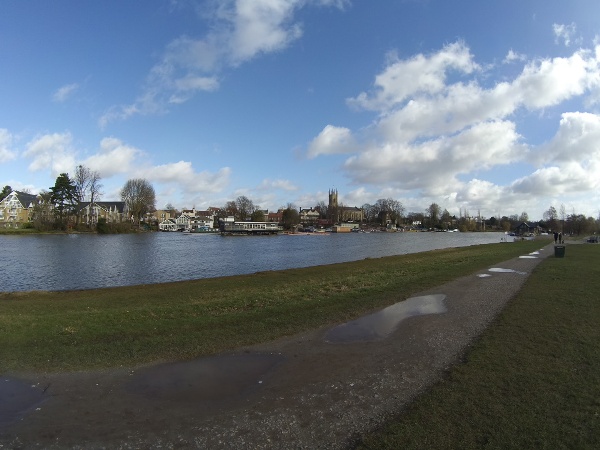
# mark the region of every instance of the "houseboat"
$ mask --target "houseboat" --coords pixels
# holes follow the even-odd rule
[[[269,235],[278,234],[281,230],[277,223],[271,222],[249,222],[241,221],[237,222],[232,218],[228,217],[220,220],[219,224],[220,226],[221,235],[225,236],[238,235]]]

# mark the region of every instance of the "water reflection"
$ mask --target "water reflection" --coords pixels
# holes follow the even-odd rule
[[[222,355],[177,363],[171,363],[148,368],[134,374],[127,386],[127,391],[153,400],[191,404],[204,404],[223,401],[228,399],[239,397],[260,386],[266,374],[284,359],[281,354],[244,354],[240,355]]]
[[[437,294],[411,298],[395,304],[375,313],[338,326],[330,330],[325,337],[325,341],[331,343],[342,343],[365,342],[383,339],[393,332],[397,327],[401,321],[409,317],[428,314],[437,314],[446,312],[447,310],[444,304],[445,295],[441,294]]]
[[[518,271],[513,269],[499,268],[492,268],[488,269],[490,272],[501,273],[516,273],[521,275],[525,275],[527,274],[526,272]]]
[[[332,234],[316,238],[312,236],[283,236],[227,238],[212,234],[185,235],[181,233],[140,233],[123,235],[66,235],[0,236],[4,264],[1,291],[54,290],[86,289],[217,277],[329,264],[379,257],[421,252],[444,248],[497,243],[499,233],[364,233]]]
[[[0,377],[0,427],[7,425],[18,420],[35,407],[41,403],[43,399],[44,391],[36,386],[33,386],[23,381],[7,377]]]

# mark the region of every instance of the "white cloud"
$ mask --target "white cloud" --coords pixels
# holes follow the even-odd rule
[[[516,52],[511,49],[507,54],[504,60],[503,59],[503,63],[508,64],[515,62],[519,62],[524,61],[526,60],[526,56],[517,52]]]
[[[278,190],[291,191],[295,191],[299,189],[294,183],[289,180],[281,179],[277,179],[273,180],[269,179],[264,179],[260,184],[257,189],[260,190],[265,190],[269,191],[277,189]]]
[[[360,140],[350,128],[328,126],[308,144],[307,153],[308,158],[339,153],[351,153],[342,167],[352,183],[415,193],[432,199],[453,198],[457,205],[468,204],[491,209],[496,202],[526,204],[528,196],[567,195],[576,192],[590,192],[598,186],[600,158],[600,116],[582,112],[563,113],[558,132],[551,142],[539,147],[524,144],[527,138],[518,132],[521,117],[577,98],[584,100],[600,90],[600,47],[593,50],[580,49],[569,56],[526,61],[522,71],[511,80],[504,75],[498,78],[504,81],[484,87],[477,82],[482,66],[477,63],[464,43],[458,42],[429,55],[418,55],[401,61],[394,57],[375,79],[373,91],[364,92],[346,102],[351,106],[374,111],[379,115],[372,123],[361,130]],[[532,173],[501,185],[481,178],[483,172],[518,163],[521,171],[527,163],[533,164]],[[504,62],[524,61],[524,56],[510,50]],[[500,70],[502,66],[496,67],[488,66],[486,70]]]
[[[206,193],[213,193],[222,191],[230,182],[231,168],[225,167],[214,173],[208,171],[196,172],[191,162],[185,161],[178,161],[180,162],[166,164],[138,170],[138,175],[154,182],[158,183],[178,186],[185,194]]]
[[[6,129],[0,128],[0,163],[8,162],[17,158],[17,152],[12,149],[13,141],[14,139],[11,133]]]
[[[593,161],[600,161],[600,115],[588,113],[574,112],[562,114],[558,131],[552,140],[541,147],[539,152],[537,153],[535,162],[542,164],[567,162],[571,162],[575,161],[586,165]]]
[[[376,89],[372,95],[364,92],[354,98],[348,99],[348,104],[370,110],[384,110],[389,109],[405,101],[410,97],[421,94],[432,95],[443,91],[446,87],[445,82],[449,71],[455,70],[468,75],[480,67],[474,63],[469,50],[462,41],[445,46],[441,51],[427,56],[420,54],[407,60],[399,61],[392,57],[390,63],[382,73],[376,76],[374,84]]]
[[[553,31],[555,35],[555,41],[557,44],[561,43],[567,47],[570,46],[574,38],[576,44],[581,42],[581,40],[574,37],[577,28],[574,22],[568,25],[555,23],[553,26]]]
[[[140,150],[126,144],[116,138],[111,137],[107,138],[103,138],[100,144],[99,152],[85,159],[82,164],[96,171],[104,178],[108,178],[118,174],[124,174],[132,171],[135,159],[144,153]]]
[[[67,100],[79,89],[79,85],[77,83],[73,83],[61,87],[56,91],[54,93],[52,97],[53,101],[61,103]]]
[[[506,121],[480,123],[456,135],[448,137],[444,136],[417,144],[406,144],[389,142],[385,145],[371,148],[347,160],[344,167],[356,183],[365,183],[377,185],[388,185],[410,189],[419,189],[439,193],[449,191],[457,182],[457,176],[477,170],[485,170],[497,165],[505,165],[520,160],[525,156],[526,148],[519,143],[520,137],[516,132],[514,124]]]
[[[332,125],[327,125],[318,136],[313,139],[308,148],[307,156],[310,158],[314,158],[320,155],[347,153],[351,153],[356,150],[356,143],[351,131],[347,128],[341,127],[336,127]]]
[[[260,55],[283,50],[302,36],[301,25],[294,21],[294,15],[297,10],[308,5],[331,6],[343,9],[348,2],[343,0],[226,0],[221,2],[215,2],[215,9],[210,13],[205,15],[209,21],[209,32],[202,38],[181,36],[168,43],[160,60],[150,71],[141,95],[131,104],[111,107],[99,118],[99,126],[104,127],[114,120],[124,120],[136,114],[153,114],[166,112],[168,105],[184,103],[200,92],[212,92],[220,87],[219,75],[224,68],[234,68]]]
[[[72,137],[69,132],[62,133],[47,134],[36,138],[29,142],[23,156],[32,160],[29,166],[29,171],[40,171],[50,169],[52,177],[58,176],[61,173],[67,173],[75,167],[75,151],[72,146]]]

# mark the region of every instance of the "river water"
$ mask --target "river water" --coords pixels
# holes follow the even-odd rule
[[[57,290],[83,289],[155,283],[215,277],[320,265],[387,256],[420,252],[437,249],[499,242],[507,237],[500,233],[361,233],[310,235],[287,235],[247,237],[223,237],[216,234],[150,233],[114,235],[76,234],[14,236],[0,235],[0,248],[3,268],[0,280],[0,291]]]

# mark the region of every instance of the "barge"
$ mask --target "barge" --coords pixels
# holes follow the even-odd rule
[[[272,235],[279,234],[282,230],[277,223],[271,222],[254,222],[236,221],[232,218],[220,219],[220,230],[222,236],[243,235]]]

